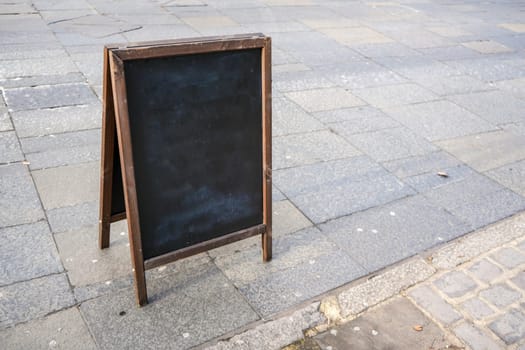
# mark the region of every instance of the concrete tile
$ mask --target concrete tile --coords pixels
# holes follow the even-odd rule
[[[102,114],[100,104],[93,105],[73,106],[58,108],[33,110],[13,112],[12,118],[18,134],[20,138],[27,137],[49,135],[65,132],[80,130],[92,129],[101,127]]]
[[[238,24],[228,16],[194,16],[190,17],[186,17],[182,18],[184,22],[192,27],[197,30],[207,29],[211,29],[219,27],[237,26]]]
[[[0,314],[0,329],[10,327],[22,322],[25,322],[74,305],[75,301],[65,274],[56,274],[10,285],[8,286],[0,287]]]
[[[260,314],[266,317],[305,301],[364,275],[365,271],[349,257],[340,251],[334,251],[328,254],[319,256],[293,268],[280,271],[270,274],[251,283],[239,287],[240,291]]]
[[[525,184],[523,180],[525,177],[525,160],[506,165],[489,171],[484,174],[504,186],[521,195],[525,197]]]
[[[502,44],[492,40],[485,40],[481,41],[477,41],[463,42],[462,45],[477,51],[484,54],[490,54],[508,52],[512,52],[513,50]]]
[[[389,43],[385,43],[363,44],[356,46],[351,47],[356,51],[368,58],[385,57],[403,57],[417,55],[421,54],[417,51],[397,42],[391,42]]]
[[[6,107],[3,107],[3,105],[0,105],[0,131],[6,131],[13,130],[13,126],[8,112]]]
[[[512,94],[516,97],[520,98],[525,99],[525,78],[520,78],[518,79],[503,80],[501,81],[495,82],[493,85],[499,89]]]
[[[171,25],[163,25],[155,23],[151,24],[143,25],[142,28],[128,32],[122,34],[125,38],[131,42],[135,42],[157,40],[167,40],[177,38],[192,37],[199,36],[198,32],[194,29],[187,25],[181,24]]]
[[[363,119],[374,119],[383,118],[386,116],[384,112],[374,107],[368,106],[357,106],[359,107],[347,108],[340,109],[334,110],[324,111],[313,113],[313,116],[317,119],[326,124],[329,123],[338,123],[342,122],[358,120]]]
[[[280,201],[286,199],[286,198],[282,192],[274,185],[272,187],[272,200],[273,202]]]
[[[313,112],[336,109],[359,106],[366,104],[347,90],[340,88],[327,88],[325,89],[319,89],[291,92],[284,94],[290,99],[309,112]]]
[[[258,319],[256,314],[237,291],[220,272],[216,267],[208,265],[194,270],[191,274],[173,275],[166,278],[148,281],[149,300],[150,304],[141,308],[137,307],[132,289],[117,292],[84,302],[79,308],[98,345],[103,348],[132,348],[138,346],[144,349],[169,349],[173,348],[184,349],[197,345],[245,325]]]
[[[38,191],[42,200],[43,205],[46,210],[75,205],[86,202],[97,200],[99,196],[99,170],[100,163],[89,163],[38,170],[33,172],[33,177]]]
[[[292,21],[288,21],[286,22],[260,23],[249,24],[242,26],[249,32],[258,33],[258,32],[270,34],[273,33],[285,32],[302,31],[306,31],[310,29],[303,24],[298,22]]]
[[[321,349],[352,349],[356,350],[377,349],[390,349],[394,350],[409,349],[453,348],[454,344],[459,348],[459,343],[454,341],[431,320],[426,316],[406,298],[397,297],[392,300],[378,307],[343,325],[335,327],[328,332],[319,334],[314,338],[321,345]],[[424,330],[424,334],[412,331],[410,325],[421,325]],[[404,317],[393,317],[400,314]]]
[[[298,72],[285,72],[273,75],[273,89],[282,92],[298,91],[303,90],[326,88],[330,88],[335,86],[336,84],[323,75],[316,71],[300,71]]]
[[[361,119],[354,119],[347,121],[342,122],[330,124],[330,128],[337,133],[345,137],[350,141],[353,134],[371,132],[386,129],[396,128],[402,126],[402,125],[393,119],[389,117],[385,114],[381,116],[368,118],[365,117]]]
[[[25,88],[9,89],[5,90],[6,101],[9,109],[13,111],[60,107],[74,105],[93,104],[99,101],[87,84],[62,84],[61,85],[45,86],[41,86]]]
[[[69,57],[61,52],[60,58],[54,57],[45,57],[26,59],[14,59],[9,61],[9,64],[3,64],[0,68],[0,78],[4,79],[9,78],[25,77],[43,75],[63,74],[73,72],[77,72],[78,70]],[[35,41],[33,42],[38,42],[37,33],[34,33]]]
[[[364,44],[385,43],[390,43],[394,41],[390,38],[378,32],[366,27],[348,27],[344,28],[322,28],[318,29],[318,31],[344,45],[350,46],[350,47]]]
[[[272,135],[273,137],[297,133],[302,133],[325,129],[327,128],[320,122],[293,103],[284,98],[273,98],[272,115]]]
[[[458,44],[454,44],[454,45],[442,47],[433,47],[417,49],[419,53],[433,60],[442,61],[460,60],[467,59],[476,59],[482,57],[482,54],[472,49]],[[438,76],[435,77],[438,78]]]
[[[331,221],[320,226],[321,230],[333,241],[355,260],[370,272],[378,270],[424,250],[445,242],[462,235],[470,230],[464,223],[420,195],[399,200],[385,205]]]
[[[361,25],[358,21],[346,18],[345,17],[333,16],[333,18],[322,18],[302,19],[301,22],[313,29],[331,28],[335,28],[344,27],[342,28],[351,27],[357,27]]]
[[[442,100],[397,107],[387,108],[383,110],[390,116],[415,132],[431,141],[446,139],[489,131],[498,129],[484,120],[462,108],[448,101]]]
[[[447,184],[465,180],[476,172],[472,169],[463,165],[457,165],[446,168],[442,168],[435,172],[430,172],[405,178],[402,180],[408,185],[415,189],[419,193],[425,193],[433,189],[438,188]],[[437,173],[444,173],[448,176],[441,176]]]
[[[274,202],[272,206],[272,233],[273,237],[295,232],[313,225],[289,200],[283,200],[278,202]]]
[[[426,28],[426,30],[428,30],[439,35],[446,37],[462,37],[471,35],[472,34],[458,26],[431,26]]]
[[[392,201],[414,193],[410,188],[366,157],[356,157],[351,159],[332,161],[299,167],[275,171],[273,175],[275,183],[299,209],[314,223],[318,223]]]
[[[415,80],[419,84],[431,91],[441,96],[460,94],[464,94],[481,91],[492,90],[494,87],[470,76],[462,75],[457,76],[442,77],[436,76],[425,76]]]
[[[38,223],[16,226],[0,229],[0,241],[3,242],[0,249],[0,263],[5,268],[0,271],[0,285],[6,285],[43,276],[62,272],[63,270],[53,239],[47,225],[43,220]]]
[[[282,63],[278,64],[273,64],[272,69],[273,74],[292,72],[310,71],[312,69],[311,68],[301,63]],[[272,101],[275,102],[275,100]]]
[[[66,232],[59,233],[54,235],[60,256],[68,273],[68,276],[72,286],[80,286],[102,282],[130,274],[132,269],[130,258],[130,252],[127,229],[124,222],[120,222],[118,227],[112,227],[110,247],[101,251],[98,246],[98,225],[81,228]]]
[[[1,192],[0,201],[0,227],[11,226],[26,223],[34,222],[44,218],[44,215],[39,198],[30,175],[26,167],[19,163],[10,165],[0,166],[0,194]]]
[[[513,32],[520,33],[525,33],[525,23],[504,23],[502,24],[498,25]]]
[[[381,130],[368,133],[356,134],[351,137],[350,142],[359,149],[376,160],[381,162],[405,158],[412,156],[424,155],[439,150],[427,141],[405,128],[393,128],[395,129]]]
[[[470,224],[472,228],[476,229],[497,221],[509,216],[521,210],[525,209],[525,198],[505,189],[496,183],[481,175],[473,174],[461,181],[450,183],[434,189],[424,194],[429,199],[462,220]]]
[[[391,172],[396,176],[400,178],[404,178],[429,173],[434,173],[434,174],[443,169],[453,167],[459,165],[460,161],[445,152],[440,151],[438,152],[431,153],[421,156],[417,156],[386,162],[382,164],[385,168]]]
[[[330,131],[318,131],[316,132],[277,137],[273,139],[273,170],[315,163],[325,161],[352,157],[361,154],[358,150],[347,142],[341,137]]]
[[[0,331],[0,336],[6,349],[19,350],[28,349],[43,350],[51,348],[86,350],[95,350],[97,347],[89,333],[89,331],[82,319],[77,308],[71,308],[37,320]]]
[[[100,159],[101,137],[101,133],[100,129],[95,129],[91,130],[70,133],[65,133],[54,135],[31,138],[24,138],[20,140],[23,149],[27,159],[30,163],[30,168],[33,170],[45,168],[76,164],[96,161]]]
[[[0,85],[6,89],[22,87],[27,87],[43,85],[52,85],[68,83],[82,83],[85,81],[85,77],[79,72],[71,72],[71,73],[52,75],[45,75],[25,77],[17,77],[12,79],[8,79],[0,81]]]
[[[417,81],[423,79],[428,76],[433,77],[439,77],[441,78],[460,75],[466,75],[462,71],[456,68],[435,60],[431,57],[421,56],[410,56],[406,57],[383,57],[375,58],[374,61],[409,79]]]
[[[415,84],[400,84],[398,85],[393,85],[369,88],[352,90],[355,95],[356,95],[373,106],[381,108],[396,106],[400,106],[415,103],[435,100],[439,98],[436,95],[425,89]]]
[[[511,164],[525,159],[525,139],[507,131],[495,131],[474,135],[470,135],[458,138],[436,142],[437,145],[476,170],[482,172],[497,168],[507,164]]]
[[[390,69],[376,63],[370,60],[362,61],[356,60],[352,60],[350,64],[348,60],[347,61],[333,65],[326,65],[318,68],[323,74],[323,75],[338,85],[347,88],[354,89],[358,89],[370,87],[379,87],[407,82],[406,78],[403,77]]]
[[[16,133],[13,131],[7,131],[5,132],[0,132],[0,164],[14,162],[24,160],[24,156],[21,151]]]
[[[93,201],[72,206],[57,208],[49,210],[46,213],[49,224],[53,233],[68,231],[86,226],[97,225],[99,218],[99,201]]]
[[[471,75],[480,80],[487,82],[520,78],[525,77],[525,70],[496,58],[480,58],[476,59],[469,59],[446,61],[445,63],[449,66],[462,72],[465,74]]]

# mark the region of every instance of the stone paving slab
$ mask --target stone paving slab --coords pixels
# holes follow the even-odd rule
[[[52,236],[47,225],[43,220],[36,223],[11,227],[0,229],[0,239],[3,243],[0,249],[0,262],[2,266],[13,266],[10,268],[3,268],[0,272],[0,286],[3,286],[35,278],[58,273],[63,272],[63,268]]]

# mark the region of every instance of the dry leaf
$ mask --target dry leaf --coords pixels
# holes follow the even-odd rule
[[[423,326],[421,325],[414,325],[413,328],[415,331],[420,332],[423,330]]]
[[[436,175],[442,176],[440,177],[444,177],[446,178],[450,176],[445,172],[441,171],[436,173],[438,174]]]

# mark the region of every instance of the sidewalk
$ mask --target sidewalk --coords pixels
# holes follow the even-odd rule
[[[123,349],[181,349],[231,346],[237,340],[258,342],[250,348],[279,348],[304,337],[302,331],[326,324],[325,297],[335,296],[341,309],[340,319],[351,321],[369,306],[378,304],[406,290],[386,311],[405,305],[415,319],[421,308],[435,334],[458,335],[458,345],[470,342],[459,334],[476,334],[454,318],[444,330],[438,327],[441,320],[416,296],[442,298],[470,321],[464,302],[474,292],[495,314],[473,324],[498,344],[506,339],[500,326],[491,326],[508,306],[491,305],[491,286],[462,265],[450,278],[467,281],[465,290],[450,290],[447,282],[436,282],[451,266],[437,265],[445,260],[434,253],[431,263],[423,256],[462,237],[512,217],[519,226],[525,207],[525,4],[520,1],[483,2],[427,0],[379,1],[328,0],[0,0],[0,339],[15,343],[10,348]],[[135,307],[126,221],[113,224],[110,249],[97,248],[99,195],[102,69],[103,44],[242,33],[262,32],[272,37],[272,96],[274,257],[271,263],[262,264],[259,238],[253,238],[148,271],[149,306]],[[457,251],[469,258],[456,260],[461,264],[524,235],[511,228],[480,236],[480,249]],[[516,272],[490,252],[489,261],[502,270],[501,279]],[[360,292],[353,297],[343,292],[349,288]],[[421,282],[429,288],[407,289]],[[383,286],[377,274],[392,282]],[[518,313],[506,312],[507,317],[520,317]],[[519,286],[510,280],[508,290]]]

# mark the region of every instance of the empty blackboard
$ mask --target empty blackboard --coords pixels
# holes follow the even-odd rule
[[[263,234],[263,260],[271,259],[271,138],[270,39],[262,35],[236,36],[140,44],[124,47],[114,46],[106,47],[104,90],[104,110],[101,198],[101,222],[100,245],[102,249],[109,245],[109,223],[127,217],[138,301],[140,305],[147,303],[144,270],[253,235]]]

